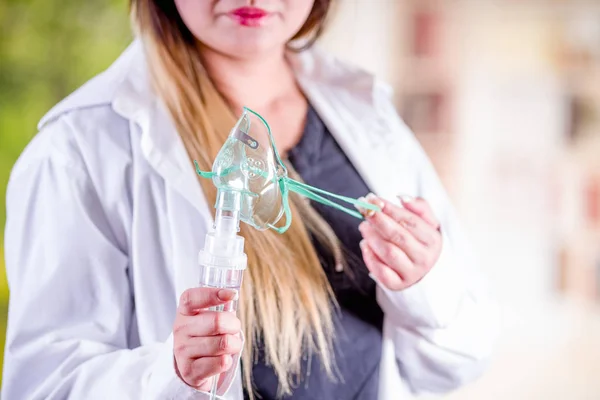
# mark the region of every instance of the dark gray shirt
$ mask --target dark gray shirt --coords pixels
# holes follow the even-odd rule
[[[379,367],[381,352],[383,313],[375,299],[375,284],[368,275],[368,271],[362,260],[359,244],[361,237],[358,227],[360,220],[333,208],[313,202],[312,206],[330,225],[338,237],[344,249],[347,262],[345,271],[337,273],[332,255],[315,240],[313,242],[341,308],[335,319],[335,333],[334,344],[335,358],[339,378],[332,382],[322,369],[318,357],[313,357],[310,363],[305,362],[303,366],[303,379],[288,399],[303,400],[372,400],[377,398]],[[306,183],[337,194],[355,198],[367,195],[369,189],[328,130],[314,109],[310,107],[307,115],[305,128],[300,142],[290,151],[288,160]],[[272,369],[264,363],[262,351],[258,348],[259,358],[252,371],[256,392],[265,400],[276,399],[278,381]]]

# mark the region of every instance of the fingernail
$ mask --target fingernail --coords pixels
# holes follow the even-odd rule
[[[366,197],[366,199],[368,202],[377,206],[382,210],[384,209],[385,203],[378,197],[374,194],[373,193],[369,193]],[[375,212],[372,210],[368,210],[372,212],[370,216],[374,215]]]
[[[415,199],[414,197],[407,195],[399,195],[398,197],[401,201],[403,203],[410,203],[414,201]]]
[[[238,292],[237,290],[227,289],[223,289],[218,291],[217,296],[220,300],[225,301],[235,300],[237,297]]]
[[[359,244],[359,245],[362,251],[363,249],[364,251],[365,245],[366,247],[366,242],[365,240],[361,240]]]
[[[366,209],[362,207],[359,205],[355,205],[355,206],[360,213],[366,218],[372,217],[375,213],[375,211],[374,210]],[[358,200],[364,203],[368,203],[372,204],[368,199],[364,197],[360,197]]]
[[[355,208],[364,216],[365,215],[367,210],[360,206],[361,205],[355,204]],[[359,197],[357,200],[361,202],[365,203],[367,202],[365,198],[363,197]]]

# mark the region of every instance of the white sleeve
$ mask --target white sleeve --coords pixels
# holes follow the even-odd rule
[[[129,260],[126,251],[117,244],[97,194],[81,160],[54,148],[48,135],[65,133],[51,130],[34,139],[13,170],[7,191],[6,264],[10,290],[10,302],[3,377],[2,399],[207,399],[208,395],[186,385],[175,373],[171,339],[134,348],[128,347],[130,327],[135,323],[133,297],[127,276]],[[226,392],[231,382],[229,378],[218,391]]]
[[[414,136],[396,116],[397,130],[403,133],[402,144],[409,148],[410,162],[417,174],[418,189],[413,193],[405,194],[423,198],[428,201],[440,223],[443,236],[443,244],[441,256],[430,272],[419,282],[406,290],[394,292],[378,284],[378,300],[385,313],[386,322],[391,328],[399,371],[412,392],[418,394],[448,392],[479,377],[487,365],[492,353],[499,328],[499,313],[497,305],[490,294],[487,284],[478,269],[470,247],[447,195],[428,158]]]

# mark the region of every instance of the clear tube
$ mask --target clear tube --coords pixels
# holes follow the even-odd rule
[[[241,287],[244,269],[229,269],[220,267],[216,267],[208,265],[200,265],[200,287],[236,289],[238,293]],[[236,312],[237,308],[239,295],[234,300],[223,305],[209,308],[211,311],[226,312]],[[211,400],[215,400],[217,397],[216,393],[218,387],[218,383],[220,379],[220,375],[213,377],[211,388]]]
[[[247,265],[247,257],[243,250],[244,244],[244,238],[238,235],[240,218],[239,213],[241,196],[240,192],[224,191],[219,191],[217,198],[215,222],[213,231],[208,233],[205,240],[204,248],[199,254],[199,265],[200,269],[199,286],[223,289],[233,289],[238,292],[238,296],[231,302],[209,309],[220,312],[237,312],[239,293],[242,283],[243,273]],[[217,398],[216,393],[220,376],[219,374],[212,379],[210,399],[213,400]]]

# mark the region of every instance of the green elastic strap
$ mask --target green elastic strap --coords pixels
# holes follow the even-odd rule
[[[353,205],[367,210],[371,210],[377,212],[381,211],[380,207],[375,205],[352,198],[332,193],[297,181],[287,177],[283,177],[289,187],[289,190],[293,191],[312,200],[339,210],[355,217],[359,219],[363,219],[363,215],[359,212],[334,202],[320,195],[321,194]]]
[[[282,196],[282,203],[286,220],[286,224],[280,228],[270,224],[268,226],[279,233],[283,233],[290,227],[292,219],[289,204],[289,192],[290,190],[300,195],[325,205],[346,213],[358,219],[364,219],[363,215],[359,212],[332,201],[321,195],[321,194],[359,207],[363,209],[370,210],[377,212],[381,211],[380,207],[369,203],[352,198],[332,193],[294,180],[285,175],[277,179]],[[202,171],[194,159],[195,168],[198,175],[204,178],[210,179],[216,175],[211,171]],[[223,175],[226,175],[237,168],[231,167],[224,171]],[[264,175],[264,171],[258,170],[254,172]]]
[[[289,190],[287,185],[284,179],[279,179],[279,185],[282,196],[282,202],[284,210],[286,221],[285,225],[281,227],[277,227],[271,224],[268,225],[268,227],[276,231],[277,233],[282,234],[288,230],[291,225],[292,221],[291,211],[289,205]]]
[[[214,177],[215,173],[211,171],[202,171],[199,166],[198,162],[195,160],[193,160],[197,174],[203,178],[211,179]]]
[[[382,210],[378,206],[352,198],[332,193],[297,181],[285,176],[278,178],[281,192],[283,196],[284,211],[288,216],[289,209],[286,210],[287,200],[289,196],[289,190],[293,191],[312,200],[337,209],[362,220],[363,215],[356,211],[343,206],[319,195],[319,193],[359,207],[365,209],[378,212]],[[202,171],[196,161],[194,160],[196,171],[200,177],[211,179],[215,174],[212,172]],[[223,175],[226,175],[237,168],[231,167],[224,171]],[[253,172],[265,176],[265,172],[257,169]]]

